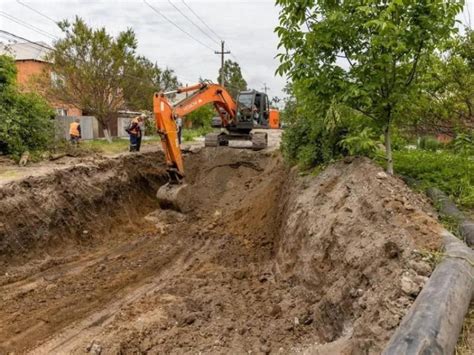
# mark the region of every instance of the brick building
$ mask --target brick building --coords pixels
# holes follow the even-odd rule
[[[47,48],[47,44],[39,42],[40,45],[36,45],[31,43],[17,43],[7,46],[0,44],[0,54],[4,54],[11,55],[15,60],[17,71],[17,82],[21,90],[28,91],[32,91],[31,80],[36,76],[51,68],[51,64],[44,59],[48,51]],[[50,102],[51,106],[55,109],[58,115],[67,116],[82,116],[82,111],[79,109],[65,103]]]

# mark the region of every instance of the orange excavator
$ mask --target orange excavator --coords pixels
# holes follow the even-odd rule
[[[236,102],[225,88],[219,85],[206,82],[191,86],[180,88],[173,91],[161,93],[155,93],[153,103],[156,126],[157,130],[161,137],[162,146],[164,151],[170,181],[159,189],[157,196],[161,207],[170,207],[181,210],[180,195],[184,194],[186,185],[182,182],[185,176],[183,161],[178,141],[178,134],[175,121],[176,117],[182,117],[203,106],[212,103],[220,117],[220,126],[223,130],[205,135],[205,147],[227,146],[231,140],[246,140],[251,141],[253,150],[264,149],[267,145],[267,133],[261,132],[251,132],[255,128],[265,128],[268,124],[270,113],[268,98],[266,94],[254,90],[240,92]],[[190,93],[185,99],[173,105],[167,96],[179,93]]]

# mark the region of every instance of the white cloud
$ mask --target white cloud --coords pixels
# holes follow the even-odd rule
[[[113,35],[129,27],[134,28],[138,41],[138,52],[161,65],[173,68],[182,81],[188,83],[196,82],[199,77],[216,80],[221,58],[210,49],[203,46],[187,36],[152,10],[141,0],[104,0],[100,1],[82,0],[66,0],[46,1],[20,0],[26,4],[54,19],[73,19],[75,15],[82,17],[89,24],[96,27],[103,26]],[[273,31],[278,21],[278,10],[272,0],[262,1],[186,0],[187,4],[222,38],[226,41],[226,45],[232,52],[233,56],[226,56],[234,61],[237,57],[250,88],[261,90],[264,82],[270,87],[269,96],[283,96],[282,91],[286,80],[274,74],[279,62],[276,59],[278,38]],[[52,22],[12,0],[2,0],[0,4],[0,10],[57,36],[62,35]],[[165,0],[146,0],[154,7],[186,31],[215,50],[220,50],[219,46],[202,33]],[[0,28],[35,41],[43,40],[51,43],[51,39],[0,16]],[[210,32],[186,7],[181,0],[171,0],[174,4],[205,31]]]

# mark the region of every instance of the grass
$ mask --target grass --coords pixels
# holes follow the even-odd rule
[[[419,181],[419,187],[424,190],[430,187],[436,187],[448,194],[460,207],[470,209],[474,208],[474,158],[466,155],[462,155],[447,151],[436,152],[420,150],[403,150],[393,152],[394,162],[394,170],[398,174],[410,177]]]
[[[99,153],[106,154],[116,154],[129,151],[129,139],[113,138],[112,143],[110,143],[104,139],[98,139],[83,141],[81,141],[79,146],[83,149],[88,150]],[[142,141],[142,145],[155,144],[160,141],[159,136],[154,136]]]
[[[461,333],[459,337],[457,345],[455,351],[455,355],[467,355],[472,354],[474,350],[473,347],[474,346],[473,342],[474,334],[473,336],[474,328],[474,303],[471,303],[470,307],[466,316],[464,322]]]
[[[199,127],[201,128],[191,129],[183,129],[182,136],[183,143],[184,142],[188,142],[192,141],[196,138],[201,136],[205,136],[208,133],[212,131],[212,127]]]

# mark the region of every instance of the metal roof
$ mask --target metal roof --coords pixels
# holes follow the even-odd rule
[[[43,42],[38,42],[40,45],[36,45],[28,42],[22,43],[16,43],[10,44],[4,43],[0,43],[0,54],[6,54],[10,55],[16,59],[14,60],[27,60],[46,61],[45,58],[46,54],[48,54],[49,50],[41,46],[49,46]]]

